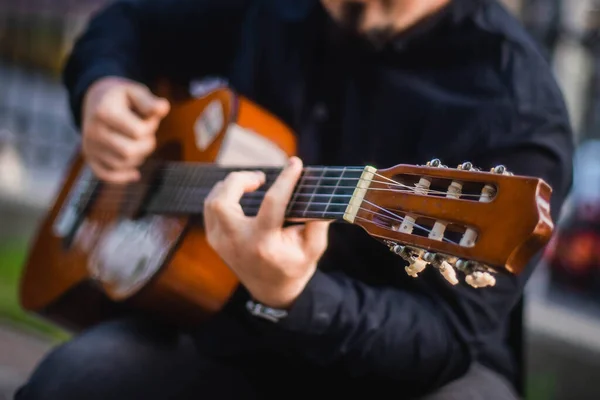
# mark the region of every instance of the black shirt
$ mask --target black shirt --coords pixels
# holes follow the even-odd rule
[[[151,0],[142,2],[120,1],[97,14],[75,47],[64,74],[75,118],[79,124],[82,96],[93,80],[113,74],[149,83],[155,76],[166,75],[182,80],[216,75],[225,77],[236,90],[275,113],[296,131],[305,164],[367,165],[383,168],[402,163],[423,164],[435,157],[452,167],[468,160],[485,170],[502,163],[515,173],[541,177],[553,186],[552,211],[555,219],[571,185],[573,140],[565,103],[549,66],[519,23],[495,0],[454,0],[443,12],[378,51],[340,33],[317,0]],[[407,393],[438,386],[464,373],[471,362],[478,361],[514,380],[516,363],[507,343],[510,312],[520,298],[534,264],[519,277],[499,277],[496,287],[476,290],[464,284],[450,286],[435,270],[427,269],[418,280],[405,275],[402,260],[355,226],[341,224],[332,226],[330,245],[315,275],[285,320],[278,324],[256,323],[271,352],[295,355],[291,358],[323,369],[334,368],[357,379],[372,379],[400,384]]]

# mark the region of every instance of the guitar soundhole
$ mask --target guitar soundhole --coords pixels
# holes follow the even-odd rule
[[[136,220],[117,220],[105,227],[89,258],[88,267],[93,277],[104,285],[108,290],[111,297],[117,299],[130,297],[148,282],[161,268],[165,263],[183,228],[183,224],[179,220],[158,216],[146,216]]]

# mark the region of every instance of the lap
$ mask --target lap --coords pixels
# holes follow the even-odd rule
[[[169,398],[169,399],[226,398],[255,399],[280,398],[282,394],[300,395],[299,391],[304,390],[308,394],[319,394],[323,389],[331,393],[338,393],[345,388],[356,395],[356,380],[335,378],[335,384],[321,371],[312,368],[311,372],[297,363],[274,359],[256,348],[250,349],[256,338],[242,334],[215,341],[210,339],[236,331],[236,326],[220,326],[217,333],[208,329],[198,336],[178,331],[168,326],[141,319],[125,319],[102,324],[78,336],[55,349],[42,361],[27,383],[16,396],[15,400],[54,399],[120,399],[143,398],[148,400]],[[452,400],[457,399],[516,400],[508,384],[492,372],[476,364],[461,378],[421,400]],[[399,399],[402,391],[396,386],[391,388]],[[236,357],[245,350],[253,356]],[[375,387],[365,387],[373,394]],[[329,382],[331,387],[322,387]]]
[[[16,399],[110,399],[116,400],[137,398],[152,399],[196,399],[201,392],[206,398],[238,398],[242,392],[245,398],[253,398],[252,386],[240,370],[199,354],[191,337],[170,327],[140,319],[125,319],[99,325],[55,349],[45,357],[32,375],[27,385],[18,392]]]
[[[501,400],[518,400],[519,398],[511,384],[504,378],[498,374],[482,365],[478,364],[474,364],[464,376],[448,384],[430,395],[424,396],[421,400]]]

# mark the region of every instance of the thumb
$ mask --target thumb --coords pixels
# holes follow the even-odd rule
[[[309,221],[305,223],[304,236],[304,250],[310,258],[320,258],[327,248],[328,242],[329,225],[334,221]]]
[[[163,119],[169,111],[170,107],[169,103],[166,99],[155,96],[149,89],[143,86],[133,86],[127,91],[128,97],[133,109],[143,118],[148,118],[157,117]]]

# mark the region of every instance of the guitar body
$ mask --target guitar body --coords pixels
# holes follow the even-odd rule
[[[144,179],[152,176],[152,170],[144,174],[141,182],[125,186],[101,184],[94,189],[86,186],[92,177],[82,158],[79,154],[74,161],[52,208],[44,220],[33,242],[21,281],[21,306],[69,329],[77,331],[110,318],[133,312],[158,314],[180,324],[196,324],[221,309],[238,285],[238,280],[207,243],[201,223],[191,217],[156,215],[138,215],[137,210],[145,197],[139,195],[148,184]],[[163,89],[159,94],[172,99],[171,113],[163,120],[157,134],[157,150],[151,159],[159,166],[161,160],[212,163],[242,166],[282,166],[288,157],[296,153],[296,140],[290,129],[263,109],[225,87],[218,87],[193,98]],[[75,202],[87,199],[86,212],[69,212]]]
[[[239,204],[247,215],[256,215],[267,189],[296,150],[295,137],[289,128],[262,108],[235,93],[226,86],[205,83],[193,95],[172,86],[157,87],[156,93],[171,100],[171,111],[157,130],[157,149],[141,168],[141,181],[126,185],[105,184],[95,177],[80,155],[76,157],[59,194],[33,242],[21,281],[21,303],[23,307],[69,329],[76,331],[124,314],[144,313],[182,325],[197,325],[223,308],[240,282],[207,243],[200,218],[204,201],[214,185],[234,170],[258,169],[265,173],[266,181],[262,188],[242,197]],[[458,284],[457,271],[465,276],[465,282],[476,289],[495,285],[497,273],[521,274],[530,260],[548,241],[554,228],[550,212],[551,187],[539,178],[514,175],[503,166],[497,166],[485,173],[468,162],[451,169],[435,159],[424,165],[397,165],[383,170],[369,166],[305,166],[286,209],[285,220],[300,222],[309,219],[335,220],[358,225],[405,261],[407,274],[415,278],[426,268],[435,268],[451,286]]]

